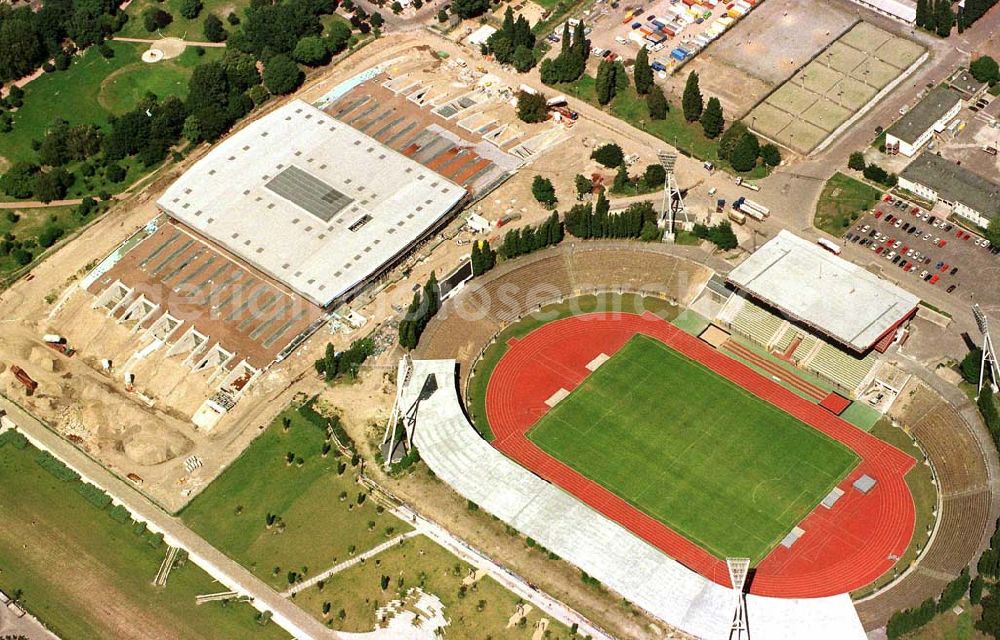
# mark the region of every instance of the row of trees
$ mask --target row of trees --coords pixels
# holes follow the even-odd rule
[[[535,35],[532,31],[528,22],[523,15],[518,15],[515,21],[512,9],[508,6],[501,29],[492,34],[485,45],[487,52],[491,53],[497,61],[503,64],[512,64],[518,72],[524,73],[531,69],[536,62],[533,50],[535,43]]]
[[[573,82],[579,79],[584,73],[587,59],[590,53],[590,41],[586,39],[584,22],[580,21],[576,24],[571,39],[568,22],[564,24],[560,52],[556,57],[543,60],[539,69],[542,82],[549,85]]]
[[[951,0],[917,0],[916,9],[916,22],[917,26],[936,33],[942,37],[948,37],[955,23],[955,17],[951,7]]]
[[[560,221],[558,213],[554,211],[544,222],[536,226],[529,225],[507,232],[498,250],[499,255],[504,259],[508,259],[528,254],[546,247],[557,245],[562,241],[564,236],[563,225]]]
[[[434,272],[432,272],[422,290],[416,291],[404,317],[399,326],[399,344],[405,349],[410,350],[416,347],[423,332],[431,318],[439,311],[441,303],[440,296],[440,288]]]
[[[969,589],[970,583],[970,574],[967,566],[956,579],[946,585],[938,599],[928,598],[917,607],[897,612],[890,619],[886,628],[886,634],[890,640],[894,640],[914,631],[927,624],[936,615],[952,608],[961,600]]]
[[[565,229],[574,236],[583,239],[606,238],[639,238],[645,241],[659,240],[660,234],[656,223],[657,213],[650,202],[633,203],[625,211],[615,214],[609,213],[609,203],[602,190],[595,203],[577,204],[565,214]]]
[[[963,6],[959,8],[958,25],[960,32],[973,24],[995,5],[998,0],[966,0]]]
[[[718,97],[711,97],[706,106],[700,88],[699,77],[696,71],[691,71],[688,76],[682,98],[682,108],[685,119],[689,122],[699,121],[707,138],[715,138],[722,132],[725,125],[723,110]]]
[[[849,156],[848,163],[848,168],[862,173],[867,179],[878,183],[888,187],[892,187],[896,185],[898,181],[896,174],[887,171],[879,165],[875,163],[867,163],[862,152],[854,152]]]
[[[374,341],[370,338],[363,338],[353,342],[347,350],[337,352],[332,344],[328,343],[323,357],[314,362],[315,369],[328,383],[342,376],[346,376],[350,379],[355,379],[361,366],[367,358],[374,353]]]

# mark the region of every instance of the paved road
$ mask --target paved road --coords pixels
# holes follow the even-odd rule
[[[257,610],[271,610],[273,621],[298,639],[333,639],[341,637],[291,602],[187,528],[180,520],[167,514],[123,480],[112,474],[80,450],[63,439],[5,397],[0,396],[0,405],[35,446],[49,451],[88,481],[99,487],[127,508],[135,518],[146,521],[151,529],[163,532],[166,542],[187,551],[192,561],[233,591],[249,596]]]
[[[114,37],[113,40],[117,41],[139,43],[143,43],[154,44],[167,39],[174,40],[178,40],[187,46],[199,46],[209,48],[226,48],[226,42],[214,42],[194,41],[177,38],[142,38],[120,37]]]

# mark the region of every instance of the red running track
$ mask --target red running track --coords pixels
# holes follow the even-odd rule
[[[530,470],[567,491],[690,568],[724,586],[730,586],[725,563],[624,500],[544,452],[525,437],[528,430],[548,409],[544,402],[561,388],[572,390],[588,375],[586,365],[601,353],[612,355],[637,333],[654,338],[853,449],[862,460],[838,486],[845,492],[831,510],[819,505],[798,525],[806,531],[790,549],[778,545],[759,565],[750,589],[753,594],[778,597],[819,597],[849,592],[869,584],[894,566],[894,557],[902,555],[911,539],[915,520],[913,500],[903,477],[916,461],[901,451],[833,415],[652,314],[595,313],[554,321],[515,341],[497,365],[487,386],[486,411],[495,439],[492,445]],[[877,486],[865,495],[851,488],[853,481],[865,472],[877,480]]]

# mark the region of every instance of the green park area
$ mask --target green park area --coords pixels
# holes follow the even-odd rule
[[[877,203],[881,196],[881,191],[865,183],[838,172],[827,181],[817,202],[814,220],[814,226],[836,237],[841,237],[851,224]]]
[[[124,508],[109,506],[110,498],[92,486],[84,483],[57,461],[28,444],[21,435],[10,431],[0,435],[0,484],[3,488],[0,510],[0,589],[15,598],[64,640],[92,640],[96,638],[125,638],[152,637],[169,640],[236,638],[286,639],[287,634],[271,622],[263,626],[256,622],[257,612],[245,603],[217,602],[196,606],[195,595],[224,591],[224,587],[183,556],[178,559],[163,588],[152,584],[168,549],[161,539],[130,519]]]
[[[328,438],[327,424],[330,419],[319,414],[308,404],[288,408],[256,439],[236,461],[180,513],[183,521],[206,540],[280,591],[407,531],[411,528],[376,505],[362,485],[356,483],[358,458],[340,453],[335,440]]]
[[[141,55],[149,46],[144,44],[111,41],[109,45],[115,54],[111,59],[104,58],[95,46],[90,48],[74,60],[67,70],[44,74],[25,86],[24,105],[14,113],[13,130],[0,136],[0,155],[7,163],[36,160],[31,141],[42,139],[54,120],[63,119],[71,125],[83,124],[106,125],[111,115],[124,113],[135,107],[146,92],[151,91],[161,98],[173,95],[186,98],[187,81],[196,65],[220,57],[222,52],[208,49],[201,56],[190,46],[177,58],[151,64],[141,63]]]
[[[535,636],[535,628],[543,616],[533,606],[526,616],[516,616],[517,606],[524,602],[489,577],[474,574],[471,567],[433,541],[423,536],[415,536],[333,576],[323,584],[298,593],[295,602],[332,628],[349,632],[371,631],[376,625],[376,610],[394,601],[398,602],[400,611],[415,611],[417,602],[424,593],[436,597],[444,606],[444,617],[449,620],[443,637],[507,640],[529,639]],[[550,640],[567,640],[572,636],[565,626],[549,620],[545,639]]]
[[[637,335],[537,422],[527,436],[539,447],[667,525],[717,557],[748,557],[756,564],[856,465],[858,458],[850,449],[652,338]],[[635,393],[652,385],[672,389],[670,394]],[[722,524],[716,516],[720,513],[731,514]]]
[[[677,149],[682,153],[703,161],[709,161],[734,173],[739,173],[732,169],[731,165],[719,157],[719,138],[713,139],[706,137],[702,126],[699,122],[686,122],[679,104],[671,104],[665,118],[661,120],[651,119],[645,99],[637,94],[633,86],[629,85],[627,89],[618,92],[608,107],[611,114],[627,123],[660,139]],[[585,74],[578,80],[568,85],[556,85],[553,90],[564,92],[586,101],[600,108],[596,98],[596,82],[593,76]],[[767,175],[768,169],[763,163],[759,162],[751,171],[741,174],[749,178],[760,178]]]
[[[234,12],[241,18],[245,8],[250,4],[249,0],[203,0],[201,9],[194,18],[186,18],[182,9],[185,4],[191,4],[190,0],[165,0],[161,2],[154,0],[133,0],[126,10],[129,20],[117,35],[125,37],[144,38],[175,37],[191,41],[205,41],[204,30],[204,20],[210,14],[216,15],[228,29],[233,29],[226,20],[229,13]],[[162,10],[170,14],[173,20],[167,25],[153,32],[148,31],[143,24],[143,13],[151,8]]]

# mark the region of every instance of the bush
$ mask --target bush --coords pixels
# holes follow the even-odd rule
[[[263,85],[274,95],[284,95],[292,92],[300,86],[304,77],[302,72],[294,61],[285,55],[276,55],[267,62],[263,75]]]
[[[292,55],[295,60],[300,63],[312,67],[324,65],[330,61],[331,54],[326,42],[321,38],[317,36],[307,36],[300,39],[296,45]]]
[[[777,167],[781,162],[781,156],[779,148],[773,144],[769,143],[760,148],[760,157],[768,167]]]
[[[708,240],[715,244],[719,249],[726,250],[732,249],[738,247],[738,240],[732,229],[731,225],[728,221],[724,221],[711,227],[701,224],[695,224],[693,231],[694,235],[701,239]]]
[[[879,183],[889,187],[895,186],[897,182],[897,178],[895,174],[889,173],[877,164],[872,163],[872,164],[867,165],[863,171],[863,175],[868,179]]]
[[[82,481],[77,487],[77,492],[81,494],[85,499],[100,510],[106,509],[111,503],[111,497],[107,495],[104,491],[94,485]]]
[[[890,619],[886,628],[886,632],[889,640],[895,640],[908,633],[920,628],[932,619],[936,612],[936,606],[934,600],[929,598],[915,609],[908,609],[895,613]]]
[[[79,476],[47,451],[39,451],[35,459],[36,463],[56,478],[65,482],[78,480]]]
[[[538,202],[549,208],[555,206],[557,199],[554,188],[550,180],[541,176],[536,175],[532,184],[532,194]]]
[[[190,20],[197,18],[203,7],[202,0],[182,0],[179,11],[183,17]]]
[[[591,158],[606,167],[611,168],[616,168],[624,163],[624,155],[620,146],[613,143],[608,143],[597,148],[591,153]]]
[[[971,384],[978,384],[981,370],[982,358],[982,350],[977,347],[966,354],[960,364],[959,368],[962,376],[965,381]]]
[[[45,248],[51,247],[60,238],[64,235],[64,230],[60,227],[52,225],[48,225],[42,229],[37,238],[39,245]]]
[[[937,612],[942,613],[954,607],[964,596],[968,590],[970,585],[970,578],[969,569],[967,566],[956,579],[951,582],[944,588],[937,605]]]
[[[862,152],[855,152],[851,153],[848,162],[848,168],[857,171],[864,171],[867,166]]]
[[[548,119],[548,113],[545,96],[539,93],[533,93],[522,91],[518,93],[517,108],[517,112],[518,118],[527,123],[536,123],[543,122]]]
[[[154,7],[150,7],[143,12],[142,16],[144,29],[149,32],[154,32],[169,25],[173,20],[172,15],[164,10]]]
[[[203,29],[203,33],[207,42],[222,42],[226,40],[228,35],[221,20],[214,14],[210,14],[204,19]]]

